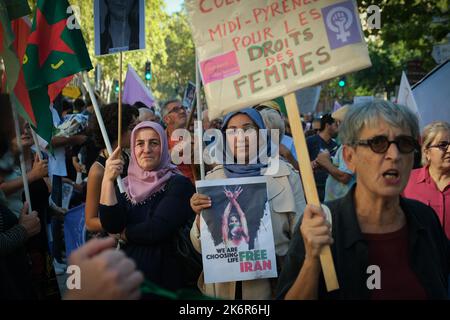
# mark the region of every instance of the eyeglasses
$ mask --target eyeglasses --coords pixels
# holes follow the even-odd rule
[[[183,111],[184,113],[185,109],[183,106],[177,106],[173,108],[167,113],[169,114],[173,112],[180,113],[180,111]]]
[[[386,152],[389,148],[392,143],[396,145],[399,151],[404,154],[411,153],[419,148],[417,141],[413,137],[409,136],[399,136],[390,141],[386,136],[379,135],[381,136],[376,136],[371,139],[365,140],[360,140],[355,143],[356,145],[369,146],[373,152],[381,154]]]
[[[246,134],[252,131],[253,129],[255,133],[259,129],[255,126],[251,125],[240,128],[230,128],[226,129],[226,133],[232,135],[238,135],[238,134],[240,131]]]
[[[438,148],[443,152],[445,153],[448,149],[448,147],[450,144],[450,142],[448,141],[443,141],[439,142],[439,143],[435,145],[431,145],[426,148]]]

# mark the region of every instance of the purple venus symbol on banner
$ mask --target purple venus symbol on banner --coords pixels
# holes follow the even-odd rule
[[[322,13],[331,50],[332,49],[336,49],[351,44],[361,42],[361,37],[359,29],[359,26],[352,1],[344,2],[329,6],[322,9]]]

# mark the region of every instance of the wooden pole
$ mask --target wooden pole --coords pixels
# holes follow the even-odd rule
[[[196,53],[196,67],[195,65],[196,71],[196,105],[197,111],[198,127],[197,125],[198,131],[198,142],[199,154],[200,170],[201,180],[205,180],[205,167],[203,159],[203,135],[202,116],[201,99],[200,94],[201,84],[201,80],[199,68],[198,56]]]
[[[194,108],[191,108],[191,109],[187,122],[185,126],[185,129],[189,131],[190,125],[192,124],[194,112]],[[192,173],[195,180],[198,180],[197,170],[196,169],[195,163],[191,162],[190,164],[190,168]],[[191,160],[193,160],[192,158]]]
[[[307,203],[319,206],[321,205],[315,183],[309,155],[303,130],[300,119],[300,114],[296,98],[295,93],[291,93],[284,97],[289,120],[299,163],[300,172],[302,179],[303,187]],[[321,265],[324,276],[327,289],[328,292],[339,289],[339,286],[330,247],[328,245],[323,247],[320,256]]]
[[[118,147],[122,146],[121,140],[122,132],[122,50],[119,55],[119,84],[118,103]]]

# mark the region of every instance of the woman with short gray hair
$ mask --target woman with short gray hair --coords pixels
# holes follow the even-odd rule
[[[348,112],[342,124],[341,137],[344,145],[343,156],[348,166],[356,175],[356,183],[345,197],[326,203],[327,207],[323,208],[311,205],[306,206],[302,219],[291,243],[285,265],[279,280],[278,297],[288,299],[369,299],[373,300],[400,299],[446,299],[450,266],[450,247],[439,221],[431,208],[417,201],[404,198],[400,196],[406,185],[413,165],[414,153],[418,148],[417,137],[419,132],[417,119],[411,111],[405,107],[386,101],[376,101],[352,107]],[[330,245],[340,289],[330,292],[326,291],[319,258],[322,248]],[[329,210],[331,220],[324,212]]]

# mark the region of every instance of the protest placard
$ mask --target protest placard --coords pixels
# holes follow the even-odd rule
[[[351,0],[343,1],[323,0],[319,1],[301,0],[280,1],[260,0],[235,1],[187,0],[186,5],[196,48],[209,111],[210,119],[215,118],[236,110],[278,97],[336,76],[371,66],[366,45],[363,38],[356,3]]]
[[[95,0],[94,5],[95,52],[96,55],[103,55],[132,50],[145,49],[145,8],[144,0],[129,0],[125,1],[119,0]]]
[[[201,235],[202,255],[205,283],[211,283],[248,280],[266,278],[277,277],[277,272],[274,241],[272,227],[270,207],[268,203],[266,177],[256,177],[254,178],[242,178],[219,180],[205,180],[196,182],[198,192],[208,195],[212,200],[213,206],[209,209],[203,210],[201,218]]]
[[[196,88],[195,84],[190,81],[189,81],[186,87],[183,98],[182,104],[185,108],[190,109],[191,109],[192,106],[196,96]]]

